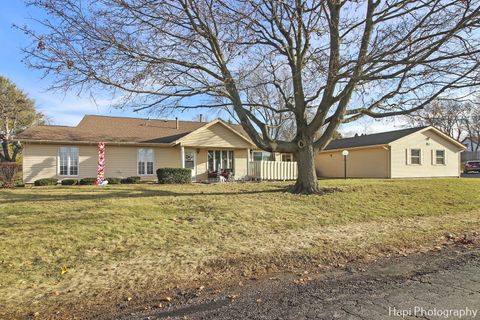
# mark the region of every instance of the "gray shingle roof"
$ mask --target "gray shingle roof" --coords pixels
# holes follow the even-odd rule
[[[369,146],[374,145],[382,145],[387,144],[410,134],[421,130],[426,127],[418,127],[416,128],[411,128],[380,133],[358,136],[349,138],[345,138],[331,141],[324,150],[345,149],[357,147]]]

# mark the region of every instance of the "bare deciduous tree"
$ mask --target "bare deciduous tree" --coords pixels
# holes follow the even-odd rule
[[[0,141],[1,145],[0,156],[0,162],[15,162],[19,153],[22,148],[20,142],[14,140],[15,135],[29,127],[44,122],[44,115],[35,110],[33,101],[27,97],[25,93],[20,90],[7,78],[0,76]]]
[[[29,3],[45,10],[49,18],[40,21],[42,33],[27,27],[19,27],[34,39],[34,43],[25,49],[27,63],[32,67],[56,76],[57,81],[53,88],[79,87],[84,90],[100,87],[123,91],[130,104],[137,104],[136,109],[155,108],[161,110],[171,108],[226,108],[232,112],[257,146],[263,150],[295,153],[299,168],[297,183],[289,190],[296,193],[319,193],[314,163],[315,154],[327,145],[340,124],[364,117],[381,118],[406,114],[420,109],[441,96],[463,95],[478,83],[479,53],[480,49],[478,35],[480,4],[478,0],[447,1],[379,0],[348,1],[344,0],[121,0],[30,0]],[[288,141],[272,135],[271,125],[261,117],[266,111],[295,121],[295,135]],[[253,90],[264,92],[270,101],[252,95]]]
[[[472,104],[470,110],[468,117],[464,121],[464,127],[466,134],[467,138],[468,138],[472,141],[471,147],[472,147],[470,151],[478,151],[480,146],[480,109],[477,104]]]
[[[472,105],[468,103],[461,103],[463,102],[449,100],[445,101],[441,101],[435,100],[423,109],[413,113],[409,117],[410,123],[414,126],[433,126],[454,138],[458,140],[465,136],[465,125],[472,111]]]
[[[469,138],[473,142],[471,151],[477,151],[479,146],[480,138],[480,110],[477,103],[466,102],[446,100],[447,101],[434,101],[422,110],[409,115],[409,121],[412,126],[433,126],[459,141],[465,138]]]

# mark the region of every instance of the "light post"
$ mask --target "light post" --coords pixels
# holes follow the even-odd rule
[[[349,151],[348,150],[344,150],[343,149],[342,154],[344,158],[344,178],[346,181],[347,177],[347,157],[349,153]]]

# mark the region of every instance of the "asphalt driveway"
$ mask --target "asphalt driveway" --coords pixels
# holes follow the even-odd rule
[[[464,173],[463,172],[462,177],[467,178],[480,178],[480,173]]]
[[[366,319],[370,320],[401,319],[480,319],[480,247],[453,247],[438,252],[386,259],[373,264],[352,266],[342,270],[330,271],[321,275],[299,275],[261,282],[250,286],[235,288],[218,295],[195,298],[190,302],[182,306],[172,306],[165,310],[154,310],[129,313],[124,319],[284,319]]]

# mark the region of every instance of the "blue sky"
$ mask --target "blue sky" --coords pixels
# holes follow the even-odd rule
[[[53,79],[46,78],[42,79],[42,72],[28,69],[21,61],[23,57],[21,51],[21,47],[26,45],[31,41],[23,33],[13,28],[12,24],[33,26],[34,22],[29,18],[34,17],[39,19],[44,16],[43,12],[31,7],[27,7],[21,0],[4,1],[0,13],[0,61],[0,74],[9,78],[20,88],[36,101],[36,107],[50,118],[52,124],[65,125],[76,125],[85,114],[92,114],[122,116],[147,117],[148,115],[127,110],[119,110],[110,107],[111,100],[103,97],[90,98],[87,94],[79,96],[74,92],[69,93],[46,91]],[[340,128],[341,132],[348,136],[357,133],[369,133],[392,130],[396,124],[389,122],[381,122],[364,119]],[[188,120],[193,119],[197,111],[176,114],[181,119]],[[206,114],[208,119],[216,118],[216,114]]]
[[[21,0],[2,2],[2,9],[0,13],[0,74],[9,78],[31,98],[35,100],[37,108],[49,117],[52,124],[65,125],[76,125],[85,114],[113,115],[120,116],[147,117],[145,113],[137,113],[127,110],[119,110],[110,107],[111,100],[105,97],[92,99],[87,93],[79,97],[76,92],[65,93],[46,90],[52,82],[51,78],[42,79],[42,72],[28,69],[21,61],[23,57],[20,48],[30,43],[29,38],[21,32],[13,28],[12,25],[30,25],[34,24],[30,17],[41,18],[45,15],[42,11],[25,5]],[[177,115],[180,119],[189,120],[195,116],[196,112],[181,113]],[[215,117],[208,115],[209,119]]]

